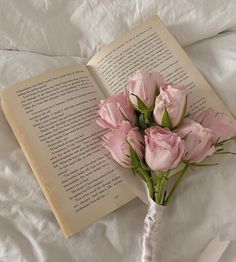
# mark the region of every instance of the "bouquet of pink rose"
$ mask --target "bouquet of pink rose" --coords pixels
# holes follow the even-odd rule
[[[232,153],[223,151],[224,144],[236,136],[236,130],[231,118],[225,114],[210,108],[205,109],[200,112],[192,114],[188,114],[188,110],[190,105],[189,90],[183,85],[174,85],[165,83],[163,77],[157,72],[138,71],[129,78],[129,88],[127,92],[122,92],[118,94],[101,101],[97,122],[101,127],[111,129],[108,133],[104,135],[102,144],[111,154],[115,161],[125,168],[131,168],[146,184],[149,194],[149,213],[163,213],[159,205],[166,206],[173,196],[178,186],[186,174],[190,167],[202,167],[216,164],[201,162],[213,154],[221,154]],[[150,216],[147,216],[145,237],[143,247],[143,261],[154,261],[155,254],[153,250],[150,250],[150,242],[156,245],[155,240],[151,237],[150,228],[156,232],[155,223],[151,225]],[[168,192],[167,188],[168,180],[170,173],[176,173],[177,177],[176,181],[173,186]]]

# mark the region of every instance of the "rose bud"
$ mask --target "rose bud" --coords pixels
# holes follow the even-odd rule
[[[209,108],[204,110],[197,114],[194,114],[191,118],[195,121],[199,123],[204,127],[211,129],[211,130],[213,134],[213,143],[215,143],[219,141],[230,139],[232,137],[236,136],[236,129],[233,122],[232,118],[230,117],[226,114],[222,112],[218,112],[212,108]]]
[[[144,151],[144,140],[142,135],[139,131],[137,127],[133,128],[129,122],[125,121],[123,121],[123,123],[117,128],[112,130],[103,136],[103,141],[102,143],[105,148],[110,152],[114,160],[122,166],[128,168],[132,167],[131,158],[131,151],[130,147],[133,147],[132,148],[140,159],[143,159]]]
[[[128,98],[128,94],[125,92],[121,92],[116,95],[108,97],[107,99],[103,100],[101,100],[100,104],[100,108],[97,112],[100,117],[96,122],[97,122],[97,124],[104,128],[114,129],[115,128],[121,125],[121,123],[125,120],[129,121],[132,125],[135,125],[136,119],[135,111],[132,106]]]
[[[186,113],[187,109],[187,98],[188,90],[185,86],[164,84],[164,85],[160,86],[160,92],[158,96],[156,98],[154,111],[153,112],[154,118],[157,124],[164,127],[173,128],[180,124],[180,123],[183,119]]]
[[[172,132],[169,129],[156,126],[145,130],[146,135],[145,136],[145,158],[146,162],[151,169],[155,171],[167,171],[172,169],[176,167],[180,162],[182,156],[184,152],[184,143],[181,139],[177,134]]]
[[[213,145],[213,135],[211,130],[207,128],[205,128],[198,123],[197,123],[192,120],[188,119],[183,122],[181,126],[174,130],[185,142],[185,147],[184,160],[185,160],[191,163],[198,163],[205,159],[208,156],[212,155],[215,151],[216,150],[214,146]]]
[[[148,72],[141,70],[139,70],[129,78],[129,96],[130,100],[136,109],[142,112],[145,110],[152,110],[154,106],[156,95],[158,91],[158,87],[165,82],[161,74],[157,72]],[[138,101],[141,100],[141,102]]]

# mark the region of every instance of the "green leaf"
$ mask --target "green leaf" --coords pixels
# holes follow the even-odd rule
[[[133,168],[139,168],[141,166],[139,157],[138,156],[132,147],[130,145],[130,151],[131,163]]]
[[[150,111],[148,109],[141,99],[136,95],[132,93],[130,94],[134,96],[135,96],[137,100],[137,104],[138,108],[137,108],[139,111],[144,113],[145,112]]]
[[[141,130],[144,131],[146,127],[145,118],[143,113],[141,113],[139,117],[139,125]]]
[[[221,146],[225,143],[231,140],[236,140],[236,136],[234,136],[228,139],[223,140],[215,143],[214,146],[216,147]],[[219,137],[218,141],[220,139]]]
[[[216,150],[219,151],[214,154],[229,154],[236,155],[236,152],[224,152]]]
[[[155,194],[155,202],[158,204],[162,205],[164,197],[164,191],[166,183],[166,182],[168,179],[168,177],[170,173],[170,171],[165,171],[167,172],[162,172],[162,176],[160,180],[158,182],[156,186],[156,190],[157,194]]]
[[[141,159],[140,161],[141,167],[146,170],[149,171],[150,171],[150,170],[149,166],[142,161]]]
[[[162,126],[165,127],[169,127],[167,128],[172,129],[173,127],[172,122],[171,124],[171,119],[170,118],[167,109],[166,111],[166,107],[163,115],[162,118]]]
[[[209,166],[213,166],[218,165],[218,163],[206,164],[202,163],[204,164],[198,163],[188,163],[189,166],[203,167]]]
[[[137,168],[137,171],[140,176],[146,183],[149,190],[150,197],[153,199],[154,195],[152,181],[147,170],[146,170],[142,168]]]
[[[186,176],[187,172],[187,171],[190,166],[187,163],[186,165],[179,175],[177,179],[168,196],[169,197],[165,197],[164,201],[162,201],[162,205],[166,206],[169,203],[173,196],[176,191],[176,190],[183,179]]]

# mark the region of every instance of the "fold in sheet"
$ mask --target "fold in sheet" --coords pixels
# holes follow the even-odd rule
[[[235,11],[236,13],[236,1],[228,0],[211,0],[205,1],[187,0],[177,0],[173,1],[159,0],[151,0],[147,1],[141,0],[120,1],[116,0],[110,1],[102,1],[92,0],[88,1],[80,0],[69,1],[63,0],[36,0],[32,1],[18,0],[16,1],[0,0],[0,49],[5,49],[22,50],[49,55],[91,57],[103,45],[108,43],[120,34],[132,28],[149,17],[155,15],[159,15],[172,34],[176,37],[182,46],[184,46],[215,35],[223,31],[236,27]]]
[[[59,262],[70,261],[82,261],[110,262],[111,258],[113,262],[137,262],[141,257],[141,249],[139,245],[141,240],[143,224],[147,206],[138,199],[132,201],[123,207],[101,219],[79,234],[69,240],[65,239],[22,153],[3,115],[0,114],[0,230],[0,262],[13,261],[55,261]],[[177,194],[164,213],[162,224],[163,231],[161,236],[162,250],[161,256],[165,258],[165,262],[196,262],[202,252],[212,237],[220,231],[221,238],[226,240],[236,240],[236,216],[235,203],[236,193],[235,156],[229,155],[215,159],[221,162],[217,167],[197,170],[188,176],[178,190]],[[236,83],[236,45],[236,32],[232,31],[223,33],[185,48],[191,59],[198,67],[236,118],[236,89],[232,83]],[[33,76],[47,70],[71,64],[85,62],[77,57],[46,56],[29,52],[17,51],[6,51],[0,50],[0,87],[3,88],[7,85]],[[189,15],[194,23],[188,23],[187,13],[185,19],[181,14],[185,9],[179,9],[177,0],[169,5],[176,5],[170,18],[173,22],[173,29],[177,35],[181,36],[181,29],[187,34],[195,31],[195,26],[204,24],[204,35],[211,35],[210,25],[215,25],[219,30],[218,23],[224,25],[226,21],[235,21],[235,15],[227,16],[229,9],[233,10],[232,3],[223,12],[223,5],[219,4],[220,1],[205,1],[201,10],[207,10],[204,20],[202,15],[193,15],[195,8]],[[229,262],[236,261],[236,242],[233,241],[224,253],[219,262]],[[219,15],[211,19],[215,12],[208,8],[212,3],[219,6]],[[6,33],[17,41],[18,32],[8,31]],[[68,50],[72,51],[71,41],[67,38]],[[6,8],[2,8],[0,12],[7,14]],[[8,12],[8,18],[15,17],[12,13]],[[1,34],[0,38],[7,35],[0,29]],[[28,44],[32,45],[32,39],[27,38]],[[13,0],[4,2],[14,5]],[[142,14],[149,15],[147,8]],[[102,39],[101,46],[109,37]],[[58,42],[63,49],[63,40]],[[236,153],[236,148],[228,149]],[[3,20],[0,27],[6,25]],[[39,17],[34,16],[36,23]],[[140,9],[144,10],[144,2]],[[128,21],[126,16],[121,18]],[[60,28],[60,35],[64,28]],[[183,23],[177,23],[183,19]],[[23,35],[26,31],[20,31]],[[147,0],[147,5],[151,4]],[[0,16],[0,20],[5,18]]]

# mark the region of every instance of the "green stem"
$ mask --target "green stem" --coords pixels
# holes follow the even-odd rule
[[[143,111],[145,112],[141,112],[139,116],[139,125],[141,130],[144,131],[149,125],[150,112],[148,111]]]
[[[183,169],[175,183],[171,191],[166,199],[163,204],[165,207],[169,202],[170,200],[173,196],[178,186],[183,179],[184,177],[187,173],[187,171],[189,167],[189,165],[185,165],[184,169]]]
[[[150,197],[153,199],[154,192],[153,189],[151,178],[150,178],[148,173],[147,170],[143,169],[145,168],[140,167],[138,168],[137,169],[137,170],[140,175],[144,180],[146,183],[149,190]]]
[[[151,170],[153,171],[151,171],[152,177],[152,181],[154,189],[155,188],[154,199],[156,202],[158,191],[158,185],[160,178],[160,173],[156,171]]]
[[[219,142],[217,142],[213,145],[216,147],[221,146],[225,143],[233,139],[234,141],[236,138],[236,136],[234,136],[228,139],[222,140]]]
[[[213,154],[229,154],[236,155],[236,153],[234,152],[216,152]]]
[[[149,119],[150,121],[150,112],[148,111],[146,111],[143,113],[144,117],[144,124],[146,129],[149,125],[150,123]]]
[[[160,184],[161,180],[159,179],[156,184],[155,187],[155,197],[154,195],[155,199],[155,202],[158,203],[159,193],[160,188]]]
[[[148,121],[149,117],[149,113],[150,112],[146,111],[144,113],[144,122],[146,123],[150,122]]]
[[[156,186],[157,195],[156,193],[155,196],[155,201],[156,203],[161,205],[163,201],[164,187],[165,189],[166,180],[167,180],[169,175],[169,171],[165,172],[164,172],[161,179],[158,182]]]

